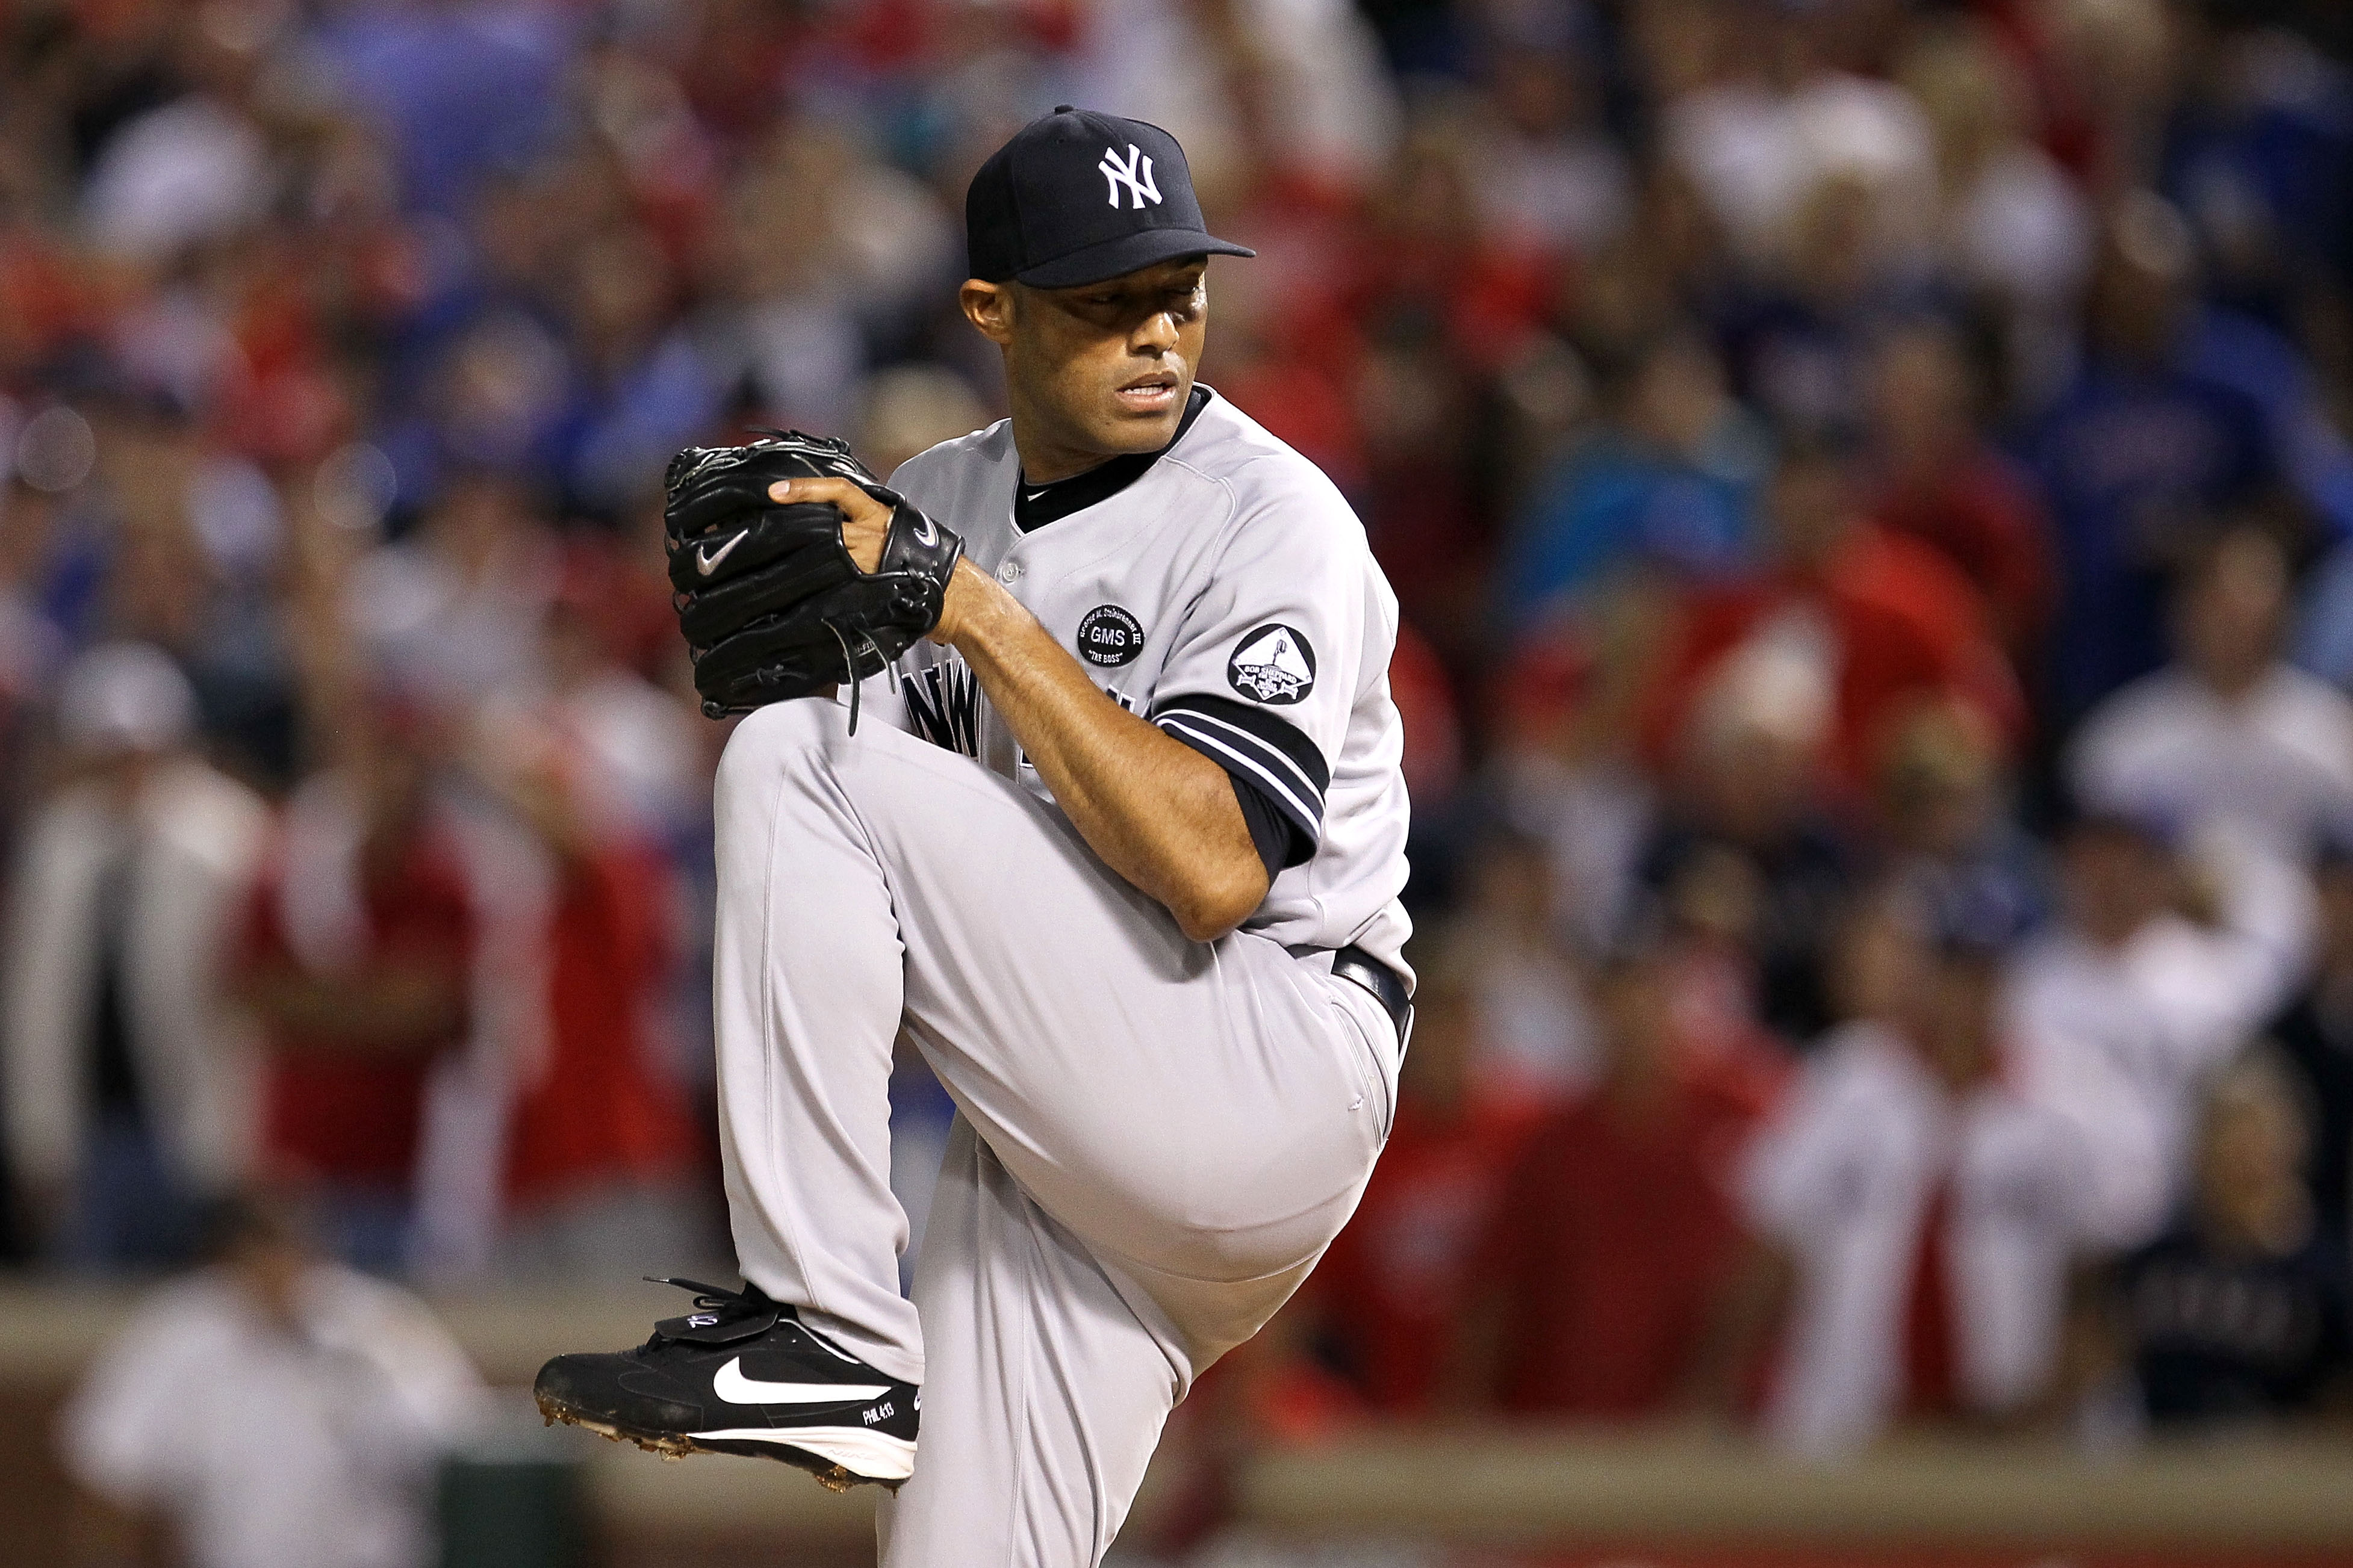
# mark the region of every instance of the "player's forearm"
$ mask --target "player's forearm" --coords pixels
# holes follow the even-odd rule
[[[1262,901],[1269,883],[1227,773],[1211,761],[1103,697],[1079,662],[1051,639],[1029,611],[969,563],[961,568],[940,639],[956,647],[1086,843],[1124,879],[1168,908],[1188,938],[1211,942],[1234,928]]]

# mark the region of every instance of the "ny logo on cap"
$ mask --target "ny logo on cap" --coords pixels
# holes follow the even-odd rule
[[[1109,205],[1115,209],[1120,205],[1120,188],[1124,184],[1131,195],[1133,210],[1142,210],[1147,199],[1157,205],[1163,201],[1154,176],[1153,160],[1132,142],[1124,160],[1114,152],[1107,149],[1097,167],[1106,177]]]

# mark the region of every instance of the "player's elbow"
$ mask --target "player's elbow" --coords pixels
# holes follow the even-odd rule
[[[1213,942],[1234,930],[1263,902],[1270,884],[1265,869],[1253,855],[1246,863],[1219,865],[1198,870],[1167,903],[1186,938],[1196,942]]]
[[[1253,907],[1232,903],[1205,901],[1198,904],[1183,904],[1172,907],[1180,929],[1188,941],[1205,944],[1216,942],[1238,927]]]

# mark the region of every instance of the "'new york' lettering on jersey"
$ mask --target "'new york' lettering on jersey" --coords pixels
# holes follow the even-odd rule
[[[1255,785],[1282,816],[1304,858],[1282,868],[1245,928],[1293,947],[1360,946],[1398,968],[1409,925],[1398,900],[1406,879],[1407,797],[1400,767],[1403,737],[1386,674],[1397,635],[1397,603],[1347,503],[1323,473],[1222,398],[1211,395],[1175,443],[1124,489],[1025,533],[1015,526],[1012,504],[1020,469],[1008,422],[938,446],[902,465],[889,482],[927,513],[964,535],[967,557],[999,578],[1113,700]],[[902,658],[895,698],[904,727],[1052,799],[959,655],[924,640]],[[871,714],[888,712],[895,696],[887,677],[875,677],[861,694]]]
[[[906,676],[901,690],[907,710],[908,728],[939,747],[978,758],[978,713],[981,699],[976,679],[961,659],[930,665]]]

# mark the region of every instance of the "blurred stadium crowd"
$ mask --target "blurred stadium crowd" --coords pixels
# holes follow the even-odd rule
[[[657,549],[659,471],[673,447],[765,423],[845,433],[878,470],[998,412],[996,366],[954,312],[964,182],[987,151],[1058,100],[1151,119],[1184,141],[1212,225],[1261,254],[1214,267],[1207,381],[1325,468],[1356,502],[1402,601],[1421,1015],[1393,1142],[1358,1217],[1297,1308],[1195,1403],[1277,1433],[1439,1410],[1749,1423],[1800,1452],[1841,1453],[1904,1421],[2127,1437],[2149,1423],[2316,1421],[2346,1403],[2353,1056],[2353,13],[2327,0],[18,0],[0,12],[0,823],[9,856],[1,1091],[16,1255],[29,1266],[132,1273],[185,1260],[224,1192],[296,1194],[314,1244],[353,1268],[433,1281],[612,1279],[722,1256],[703,1005],[710,769],[725,731],[694,714]],[[912,1210],[944,1112],[914,1070],[901,1106]]]

